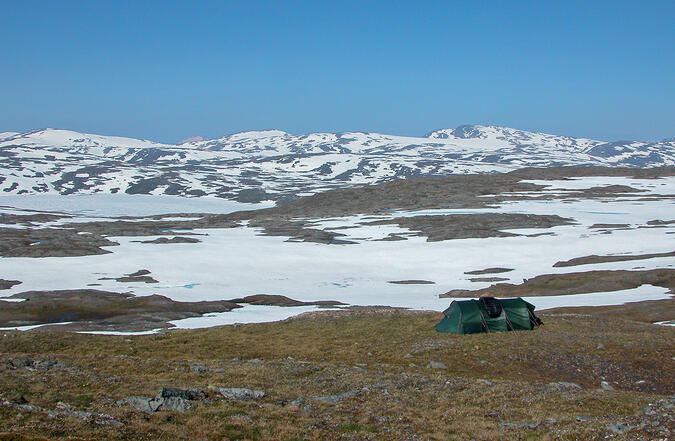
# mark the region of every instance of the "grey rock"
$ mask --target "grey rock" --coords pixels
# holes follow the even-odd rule
[[[19,359],[15,359],[7,362],[7,368],[11,370],[22,368],[32,369],[49,370],[56,367],[60,368],[67,367],[64,363],[56,361],[48,360]]]
[[[152,413],[162,410],[184,412],[191,407],[189,400],[198,400],[207,397],[202,390],[186,390],[171,388],[163,388],[155,398],[136,396],[127,397],[116,402],[118,406],[128,405],[143,412]]]
[[[435,361],[430,361],[427,365],[426,367],[432,369],[447,369],[447,367],[443,362]]]
[[[206,398],[206,394],[202,390],[194,389],[162,388],[162,389],[155,398],[157,399],[180,398],[184,400],[200,400]]]
[[[476,381],[479,383],[490,386],[494,384],[490,381],[485,379],[477,379]]]
[[[601,350],[602,350],[606,349],[604,344],[602,343],[598,343],[598,344],[596,348],[596,349]]]
[[[158,410],[166,410],[171,411],[184,412],[190,409],[191,405],[187,400],[180,397],[173,396],[163,399],[162,403]]]
[[[312,407],[308,405],[304,405],[304,399],[301,397],[299,397],[286,404],[286,407],[292,408],[296,408],[305,411],[309,411]]]
[[[581,416],[577,416],[576,419],[577,422],[585,422],[592,421],[592,419],[588,417],[579,415]]]
[[[153,398],[140,396],[132,396],[119,400],[115,403],[119,406],[123,406],[128,405],[140,411],[148,413],[152,413],[157,411],[159,407],[163,402],[163,399],[158,400]]]
[[[218,392],[223,396],[228,399],[237,400],[248,400],[261,398],[265,396],[265,391],[258,391],[246,388],[227,388],[211,386],[210,388]]]
[[[40,361],[38,360],[33,363],[32,367],[36,369],[40,369],[47,370],[51,369],[57,365],[57,361]]]
[[[202,365],[196,364],[190,366],[190,371],[197,373],[201,373],[206,372],[209,370]]]
[[[557,392],[574,392],[578,391],[582,389],[578,384],[571,382],[566,382],[562,381],[560,382],[552,382],[548,384],[549,388]]]
[[[82,411],[76,411],[68,409],[56,409],[47,413],[48,418],[56,419],[61,417],[70,418],[76,418],[91,422],[98,425],[119,426],[123,424],[109,415]]]
[[[615,390],[613,386],[612,386],[606,381],[601,381],[600,385],[600,389],[606,391],[613,391]]]
[[[675,396],[667,399],[663,399],[659,400],[655,403],[650,403],[643,407],[641,411],[643,415],[650,416],[657,416],[661,414],[672,414],[675,407]]]
[[[13,403],[0,397],[0,407],[4,407],[18,410],[22,411],[31,412],[41,411],[42,409],[36,406],[28,404],[23,404]]]
[[[405,354],[403,358],[413,358],[413,355],[409,353]]]
[[[618,422],[614,422],[606,426],[607,430],[608,430],[616,434],[622,434],[634,428],[634,427],[627,424]]]

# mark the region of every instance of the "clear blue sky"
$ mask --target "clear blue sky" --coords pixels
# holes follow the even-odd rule
[[[62,1],[0,0],[0,131],[25,131],[46,126],[97,133],[114,134],[171,142],[195,135],[214,137],[241,130],[276,128],[295,133],[318,131],[368,131],[412,135],[467,123],[505,125],[523,129],[604,139],[658,139],[675,136],[675,1],[534,1],[530,2],[494,1],[276,1],[199,2],[179,1]]]

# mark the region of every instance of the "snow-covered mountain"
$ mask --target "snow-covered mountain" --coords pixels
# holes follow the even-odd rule
[[[26,133],[0,132],[0,190],[5,194],[46,193],[132,193],[196,196],[210,195],[243,201],[276,200],[342,186],[381,182],[397,178],[511,170],[515,168],[584,165],[649,167],[675,165],[675,140],[656,142],[626,141],[609,142],[523,131],[504,127],[473,125],[464,125],[454,129],[437,130],[419,138],[357,132],[296,135],[277,130],[240,132],[215,139],[190,138],[178,146],[130,138],[85,134],[66,130],[46,129]]]

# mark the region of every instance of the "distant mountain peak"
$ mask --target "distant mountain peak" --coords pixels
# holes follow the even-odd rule
[[[454,129],[448,129],[450,128],[436,130],[425,135],[425,137],[435,139],[449,139],[456,138],[460,139],[481,138],[485,139],[493,135],[502,134],[506,132],[515,132],[519,130],[506,127],[468,124],[458,126]]]
[[[201,136],[193,136],[184,139],[180,141],[179,145],[187,144],[192,143],[199,142],[205,140],[205,138]]]

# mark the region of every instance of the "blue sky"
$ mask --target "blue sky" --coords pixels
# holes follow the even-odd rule
[[[295,133],[318,131],[368,131],[419,136],[432,130],[466,124],[490,124],[600,139],[659,139],[675,135],[675,1],[458,2],[444,1],[239,1],[235,2],[141,1],[0,1],[0,131],[25,131],[46,126],[96,133],[113,134],[173,142],[191,136],[215,137],[236,131],[275,128]]]

